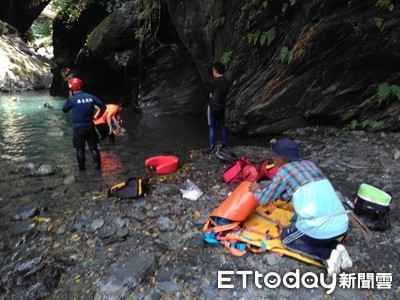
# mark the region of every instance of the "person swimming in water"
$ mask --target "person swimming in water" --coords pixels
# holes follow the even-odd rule
[[[49,110],[53,110],[54,108],[52,105],[51,107],[49,103],[44,103],[43,107],[49,109]]]

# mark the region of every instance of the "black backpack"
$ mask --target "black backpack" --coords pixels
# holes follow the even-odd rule
[[[128,199],[137,198],[143,195],[144,194],[145,184],[145,180],[136,178],[129,178],[128,180],[115,185],[108,190],[108,196],[115,196],[121,199]]]

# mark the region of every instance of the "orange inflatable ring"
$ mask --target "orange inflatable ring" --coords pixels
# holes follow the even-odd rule
[[[211,216],[224,218],[233,221],[244,221],[252,212],[259,204],[252,192],[248,191],[249,186],[251,183],[247,181],[243,181],[228,197],[211,215]]]
[[[151,157],[147,159],[146,158],[145,165],[147,167],[151,167],[156,169],[156,173],[160,175],[161,175],[176,171],[178,167],[178,163],[179,163],[178,157],[174,156],[154,156],[156,157]]]

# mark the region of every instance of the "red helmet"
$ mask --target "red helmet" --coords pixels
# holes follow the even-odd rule
[[[82,89],[83,83],[79,78],[71,78],[70,80],[69,78],[68,85],[69,89],[71,89],[73,91],[78,91]]]

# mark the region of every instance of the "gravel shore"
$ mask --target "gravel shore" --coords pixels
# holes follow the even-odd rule
[[[341,194],[351,199],[362,182],[380,187],[393,195],[390,216],[391,228],[383,232],[374,231],[368,241],[357,228],[351,227],[346,246],[355,264],[347,273],[364,274],[391,273],[391,289],[383,289],[363,287],[353,288],[340,287],[338,282],[333,293],[322,287],[290,289],[282,285],[274,289],[258,288],[250,276],[245,289],[238,275],[232,277],[233,289],[218,289],[218,270],[246,270],[264,273],[274,272],[281,275],[298,270],[303,274],[307,272],[326,273],[323,269],[286,257],[271,253],[258,254],[248,253],[243,257],[233,257],[223,246],[211,246],[202,242],[201,230],[209,215],[236,187],[222,182],[220,176],[226,166],[214,154],[207,154],[202,150],[193,150],[183,157],[177,172],[163,176],[152,176],[145,197],[132,200],[121,200],[107,197],[102,180],[89,172],[74,176],[54,167],[54,172],[46,176],[29,173],[29,168],[11,165],[3,161],[0,173],[0,266],[2,273],[0,284],[0,299],[35,299],[40,298],[61,299],[248,299],[256,298],[273,299],[400,299],[399,274],[400,217],[398,200],[400,195],[400,133],[369,133],[361,131],[343,132],[335,128],[309,127],[286,132],[275,138],[288,137],[300,143],[302,154],[317,163]],[[239,156],[245,156],[256,162],[272,156],[267,140],[264,148],[244,145],[229,148]],[[205,194],[196,201],[183,199],[180,190],[186,187],[186,179],[193,181]]]

